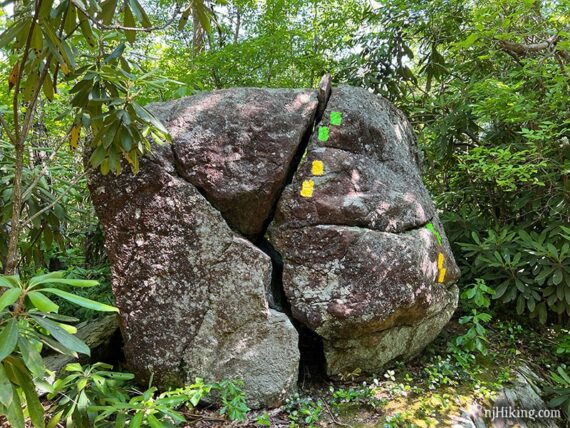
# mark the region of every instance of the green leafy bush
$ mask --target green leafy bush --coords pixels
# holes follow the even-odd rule
[[[463,335],[457,337],[455,341],[456,345],[462,347],[468,351],[477,351],[484,355],[487,355],[487,331],[483,325],[491,321],[492,316],[488,313],[480,310],[488,310],[491,302],[489,297],[494,295],[495,291],[486,285],[485,281],[481,279],[477,279],[475,283],[464,291],[460,296],[464,307],[471,310],[469,314],[461,317],[459,323],[468,327],[467,332]]]
[[[249,409],[246,404],[241,382],[225,380],[217,383],[206,384],[203,379],[197,378],[194,384],[160,393],[155,386],[141,392],[129,381],[134,378],[133,374],[112,371],[112,366],[100,363],[89,366],[82,366],[78,364],[69,364],[64,370],[70,374],[54,383],[52,391],[48,398],[56,401],[52,410],[54,415],[49,426],[54,426],[62,421],[69,427],[83,428],[117,426],[142,427],[140,426],[163,427],[179,426],[187,422],[184,413],[180,410],[191,410],[198,406],[201,401],[216,394],[221,400],[220,415],[226,415],[230,421],[246,421]]]
[[[528,232],[522,229],[504,228],[498,233],[490,229],[485,237],[476,232],[471,233],[472,242],[459,244],[463,251],[464,260],[463,271],[467,278],[481,278],[495,290],[493,298],[504,304],[515,304],[517,314],[529,313],[532,318],[538,317],[541,323],[546,323],[549,312],[570,315],[570,228],[560,225],[539,232]]]
[[[67,427],[87,427],[94,426],[95,420],[98,415],[93,406],[104,404],[107,397],[116,397],[125,400],[129,397],[121,388],[125,382],[135,377],[129,373],[111,372],[112,366],[102,363],[97,363],[90,366],[82,366],[77,363],[67,364],[64,370],[68,375],[59,379],[55,380],[48,398],[52,400],[59,397],[56,404],[51,410],[53,414],[49,426],[54,427],[63,420]]]
[[[553,408],[563,409],[562,410],[566,417],[570,419],[570,375],[565,366],[559,366],[555,372],[551,372],[550,379],[554,382],[554,386],[547,389],[547,393],[551,396],[548,405]]]
[[[70,324],[78,320],[58,314],[58,306],[47,295],[54,295],[80,306],[99,311],[119,311],[114,307],[99,303],[73,294],[63,290],[61,286],[90,287],[98,285],[97,281],[92,281],[64,278],[64,272],[53,272],[44,275],[36,276],[26,281],[17,276],[0,276],[0,325],[1,329],[0,334],[0,414],[5,415],[12,426],[17,427],[24,426],[24,420],[27,415],[35,427],[44,427],[44,410],[40,402],[35,385],[45,385],[44,380],[46,369],[41,356],[42,349],[46,346],[60,353],[77,357],[78,352],[89,355],[90,351],[86,344],[75,336],[76,328]]]

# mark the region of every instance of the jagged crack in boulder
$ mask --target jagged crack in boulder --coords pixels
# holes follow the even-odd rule
[[[282,256],[284,265],[283,284],[294,317],[322,336],[329,375],[338,375],[358,368],[373,373],[394,358],[410,358],[433,340],[452,315],[457,303],[457,288],[451,284],[460,276],[431,199],[421,180],[420,156],[412,130],[406,118],[387,101],[364,90],[350,87],[334,88],[319,128],[312,137],[305,157],[292,182],[284,192],[269,230],[269,240]],[[445,270],[441,279],[439,262]]]
[[[241,378],[246,382],[249,401],[252,406],[276,405],[295,387],[298,370],[298,335],[287,316],[269,309],[265,296],[271,280],[271,260],[262,251],[230,229],[226,221],[245,235],[258,234],[284,183],[290,162],[311,122],[316,106],[316,94],[310,91],[284,90],[275,91],[239,89],[207,94],[153,107],[171,131],[174,141],[172,146],[156,148],[154,160],[144,159],[137,177],[127,172],[118,177],[105,177],[93,172],[90,182],[92,197],[106,236],[106,247],[112,266],[113,289],[120,312],[127,362],[140,381],[146,381],[152,374],[159,385],[178,385],[191,382],[199,375],[211,380]],[[274,126],[268,125],[272,115],[277,115]]]
[[[262,233],[266,222],[286,180],[291,163],[305,134],[311,130],[317,107],[317,95],[315,91],[277,89],[271,90],[243,88],[198,95],[190,98],[152,106],[171,134],[177,170],[183,178],[198,188],[234,229],[243,235],[254,239]]]
[[[328,371],[332,376],[357,368],[373,373],[390,360],[415,355],[437,335],[456,307],[457,291],[453,283],[459,274],[439,220],[420,176],[420,155],[408,121],[386,101],[360,89],[348,87],[333,89],[329,99],[328,85],[320,94],[309,90],[270,90],[245,88],[219,91],[150,106],[174,137],[171,146],[154,147],[154,157],[143,159],[137,177],[127,172],[116,178],[92,172],[89,184],[96,210],[105,230],[107,251],[112,265],[112,281],[121,320],[127,362],[142,383],[152,376],[160,386],[189,383],[199,376],[211,380],[243,378],[249,402],[253,407],[278,405],[296,386],[299,360],[298,334],[288,316],[322,338]],[[283,266],[282,278],[273,278],[273,285],[282,283],[288,314],[269,308],[267,299],[272,282],[272,262],[276,265]]]

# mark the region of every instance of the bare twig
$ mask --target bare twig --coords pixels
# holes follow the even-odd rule
[[[82,5],[76,0],[72,0],[72,2],[78,10],[81,13],[88,19],[98,28],[102,30],[116,30],[127,31],[146,32],[150,32],[158,30],[162,30],[168,27],[176,20],[178,16],[181,12],[181,6],[177,6],[172,17],[168,20],[163,25],[147,27],[130,27],[114,24],[116,25],[106,25],[100,22],[96,19],[84,9]]]
[[[560,37],[557,35],[540,42],[527,44],[503,40],[498,40],[497,43],[501,49],[513,56],[522,57],[529,55],[535,54],[548,49],[554,50],[566,59],[569,57],[567,53],[556,48],[557,43],[561,41]]]
[[[2,115],[0,115],[0,123],[5,131],[9,139],[12,144],[15,144],[15,140],[16,141],[14,136],[11,132],[8,124],[4,118],[4,116]]]
[[[49,157],[44,161],[42,169],[34,179],[30,185],[24,192],[22,198],[25,201],[31,193],[42,177],[46,175],[49,169],[49,166],[59,151],[59,150],[68,139],[70,134],[71,130],[69,130],[66,135],[61,141],[53,150]]]
[[[75,178],[62,193],[55,198],[51,203],[37,212],[25,221],[21,223],[21,227],[25,227],[38,217],[58,204],[64,196],[66,196],[76,183],[77,184],[82,178],[86,177],[87,173],[83,171],[83,173],[75,177]]]
[[[343,423],[337,420],[325,399],[324,401],[323,399],[323,403],[332,420],[332,422],[336,425],[350,428],[350,425]]]

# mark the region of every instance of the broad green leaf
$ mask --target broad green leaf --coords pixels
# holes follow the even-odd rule
[[[140,22],[142,26],[147,28],[151,26],[151,23],[146,12],[137,0],[128,0],[131,10],[135,18]]]
[[[72,33],[76,28],[77,14],[77,10],[75,6],[73,5],[72,1],[69,1],[66,15],[64,24],[64,28],[65,32],[68,36],[72,34]]]
[[[63,323],[61,323],[57,322],[56,324],[58,325],[68,333],[72,335],[75,335],[77,332],[77,328],[74,326]]]
[[[17,288],[15,287],[21,288],[19,276],[15,275],[11,276],[1,275],[0,278],[0,287],[11,288]]]
[[[104,375],[109,378],[117,380],[123,380],[125,381],[134,379],[134,375],[131,373],[121,372],[101,371],[100,370],[99,374]]]
[[[148,111],[148,110],[136,103],[132,103],[132,106],[138,117],[144,121],[152,125],[158,130],[166,135],[170,135],[168,131],[161,122]]]
[[[39,291],[32,291],[26,295],[30,300],[34,306],[42,312],[47,312],[45,313],[54,312],[58,312],[59,306],[46,296]]]
[[[90,158],[90,162],[93,168],[97,168],[98,167],[104,162],[106,155],[104,146],[101,144],[95,149]]]
[[[41,355],[33,344],[26,338],[20,337],[18,341],[18,346],[24,362],[29,369],[31,371],[35,378],[43,378],[46,369]]]
[[[82,368],[81,364],[77,363],[69,363],[71,364],[67,364],[64,368],[65,371],[70,372],[83,372],[83,368]]]
[[[20,33],[26,29],[30,24],[33,17],[29,16],[18,21],[11,26],[0,34],[0,48],[5,48],[7,44],[11,42]]]
[[[42,30],[45,36],[45,40],[52,53],[56,58],[61,65],[62,63],[62,69],[65,73],[64,65],[72,69],[76,66],[73,54],[68,44],[65,40],[61,40],[57,35],[48,20],[41,22]]]
[[[21,367],[14,365],[14,373],[26,397],[26,404],[30,419],[34,427],[41,428],[45,427],[44,416],[44,411],[32,380],[31,374],[27,371],[25,367]]]
[[[67,355],[72,357],[77,358],[77,353],[69,349],[63,345],[59,342],[47,336],[41,334],[37,334],[41,342],[49,347],[55,351],[64,355]]]
[[[51,12],[54,1],[55,0],[43,0],[40,7],[39,13],[39,17],[43,19],[48,18]]]
[[[112,23],[115,14],[115,10],[117,5],[117,0],[104,0],[101,4],[101,11],[98,17],[98,19],[102,21],[103,24],[108,25]]]
[[[115,50],[104,59],[104,63],[109,63],[114,60],[120,57],[123,53],[125,49],[125,44],[121,43]]]
[[[13,388],[11,383],[4,368],[3,363],[0,363],[0,403],[6,407],[12,406],[13,394]]]
[[[124,428],[126,425],[126,413],[124,412],[118,412],[116,416],[115,427],[116,428]]]
[[[56,295],[80,306],[90,309],[103,312],[118,312],[118,309],[115,307],[94,301],[80,296],[57,289],[53,288],[45,288],[41,290],[45,293],[51,293]]]
[[[85,343],[76,337],[68,333],[57,324],[45,318],[31,314],[31,318],[35,320],[41,327],[45,329],[60,343],[66,348],[72,351],[78,352],[86,355],[90,355],[90,349]]]
[[[4,328],[0,334],[0,362],[10,355],[11,355],[15,348],[17,343],[19,334],[18,327],[18,322],[16,318],[11,318],[6,324]]]
[[[142,423],[144,415],[144,411],[138,411],[132,419],[130,424],[129,427],[132,428],[140,428],[142,425]]]
[[[79,321],[79,319],[77,318],[63,315],[54,313],[46,313],[45,316],[50,319],[61,322],[68,322],[74,323]]]
[[[25,423],[22,404],[16,387],[12,386],[12,405],[7,407],[7,412],[6,416],[11,426],[15,428],[18,427],[25,427]]]
[[[133,28],[137,27],[131,10],[127,5],[124,9],[124,19],[123,23],[125,27]],[[125,30],[125,36],[126,38],[130,43],[134,43],[136,39],[136,31],[129,30]]]
[[[15,303],[19,298],[22,292],[23,291],[19,288],[13,288],[6,290],[0,297],[0,311],[1,311],[5,308]]]
[[[211,29],[209,11],[204,2],[204,0],[196,0],[191,3],[195,10],[195,12],[202,27],[207,33],[211,33]]]
[[[552,280],[554,285],[558,285],[562,282],[563,276],[563,271],[560,269],[556,269],[558,270],[555,270],[552,276]]]
[[[96,38],[89,21],[82,13],[79,13],[79,18],[80,28],[83,35],[89,46],[93,48],[97,46],[97,42]]]
[[[164,428],[164,426],[154,415],[150,414],[147,417],[147,421],[151,428]]]
[[[570,386],[570,375],[568,375],[568,374],[562,366],[557,367],[557,371],[559,374],[564,380],[566,384]]]
[[[65,273],[66,272],[62,271],[55,271],[49,273],[33,277],[28,283],[30,287],[34,287],[37,285],[47,282],[46,280],[53,279],[59,279],[64,277]]]
[[[65,410],[61,410],[61,411],[55,413],[50,420],[47,426],[47,428],[56,428],[61,420]]]
[[[43,39],[42,35],[41,30],[38,26],[39,25],[34,25],[30,41],[30,48],[38,58],[40,56],[43,48]]]
[[[62,278],[60,279],[55,279],[43,281],[42,284],[56,284],[69,285],[75,287],[84,288],[88,288],[93,287],[99,285],[99,282],[94,280],[86,280],[74,279]]]

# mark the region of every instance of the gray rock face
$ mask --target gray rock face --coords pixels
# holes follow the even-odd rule
[[[168,146],[156,149],[155,160],[142,159],[139,175],[135,176],[127,172],[118,177],[92,175],[90,185],[93,201],[105,230],[107,251],[112,265],[112,284],[121,316],[121,327],[125,343],[125,353],[129,367],[141,382],[146,382],[153,373],[157,385],[178,385],[192,382],[197,375],[212,380],[241,378],[246,381],[249,404],[254,407],[278,405],[295,386],[298,374],[298,335],[287,316],[269,309],[265,296],[271,280],[271,259],[251,243],[231,230],[222,216],[200,193],[196,187],[177,174],[179,167]],[[291,91],[290,97],[293,103],[298,97],[298,91]],[[295,121],[290,128],[302,127]]]
[[[459,274],[437,214],[420,178],[420,157],[410,125],[403,116],[386,101],[357,88],[334,89],[325,109],[327,85],[318,103],[316,91],[240,89],[219,91],[151,106],[151,110],[162,120],[173,136],[173,145],[156,147],[153,159],[143,159],[137,177],[127,171],[118,177],[104,177],[94,172],[89,180],[92,197],[106,235],[106,247],[112,266],[113,288],[120,311],[127,363],[142,383],[152,375],[159,385],[181,385],[199,376],[211,380],[243,378],[251,407],[278,405],[295,386],[299,364],[298,335],[288,316],[322,336],[328,371],[333,376],[358,368],[372,373],[394,358],[410,358],[435,338],[456,307],[457,290],[453,284]],[[280,282],[292,312],[288,315],[269,308],[266,296]],[[272,273],[272,259],[257,247],[265,236],[264,248],[275,247],[274,266],[283,266],[282,279],[279,268]],[[314,131],[315,116],[323,118]]]
[[[311,129],[317,106],[317,92],[304,90],[272,90],[240,88],[198,95],[189,102],[187,98],[153,107],[171,134],[177,170],[182,177],[206,194],[212,205],[220,211],[231,226],[240,233],[254,239],[261,233],[272,208],[280,194],[292,161],[304,134]]]
[[[420,157],[410,125],[400,112],[384,100],[362,89],[342,87],[333,91],[319,128],[327,127],[328,137],[321,129],[312,136],[305,158],[280,200],[275,218],[269,229],[270,241],[284,258],[283,286],[294,316],[323,337],[328,374],[337,375],[359,368],[373,373],[394,358],[412,356],[433,340],[452,315],[457,303],[457,289],[451,285],[460,275],[433,205],[420,177]],[[424,227],[429,224],[441,233],[441,244],[433,232]],[[303,186],[312,181],[312,191],[304,194]],[[438,263],[440,256],[445,273],[441,279]]]

